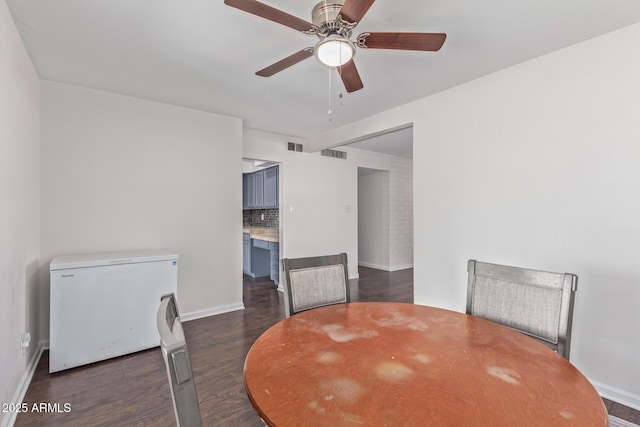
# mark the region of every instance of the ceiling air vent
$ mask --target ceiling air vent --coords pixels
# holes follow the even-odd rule
[[[329,157],[341,159],[347,159],[347,152],[330,149],[323,149],[325,150],[321,150],[321,155],[327,157]]]
[[[287,142],[287,149],[288,151],[303,152],[303,145],[300,143]]]

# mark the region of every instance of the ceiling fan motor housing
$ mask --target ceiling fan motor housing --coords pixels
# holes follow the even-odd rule
[[[312,10],[312,24],[317,27],[316,34],[322,38],[332,34],[338,34],[346,37],[350,36],[353,26],[342,20],[339,16],[343,3],[341,0],[321,0]]]

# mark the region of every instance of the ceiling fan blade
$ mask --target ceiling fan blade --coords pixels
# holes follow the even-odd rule
[[[314,50],[312,47],[308,47],[297,52],[255,73],[257,75],[263,77],[269,77],[306,59],[313,55]]]
[[[363,88],[363,84],[357,69],[353,60],[351,60],[340,67],[336,67],[339,73],[344,85],[347,92],[350,93],[354,92]]]
[[[227,5],[255,15],[280,24],[302,32],[310,31],[314,27],[311,23],[280,10],[254,0],[226,0],[223,2]]]
[[[358,46],[362,48],[383,49],[411,50],[426,51],[438,51],[442,46],[446,38],[446,33],[402,33],[392,32],[386,33],[378,32],[376,33],[363,33],[358,36]]]
[[[363,17],[375,0],[345,0],[339,14],[347,21],[353,23],[358,23]]]

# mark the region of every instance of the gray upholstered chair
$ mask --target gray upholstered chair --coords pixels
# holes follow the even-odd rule
[[[177,424],[181,427],[201,427],[202,423],[197,394],[186,343],[175,299],[174,293],[161,297],[161,302],[157,314],[157,328],[159,333],[161,349],[166,366],[171,390]]]
[[[326,305],[350,302],[350,295],[346,252],[341,254],[301,258],[283,259],[283,264],[286,278],[285,283],[286,313],[287,317],[302,311]]]
[[[468,273],[467,314],[478,316],[504,325],[528,335],[548,346],[568,360],[570,352],[571,333],[574,299],[578,278],[575,274],[547,272],[487,263],[469,260],[467,269]]]

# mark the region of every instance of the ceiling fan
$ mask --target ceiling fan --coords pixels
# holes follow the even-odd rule
[[[324,64],[331,68],[337,69],[347,92],[354,92],[364,87],[358,71],[352,59],[356,51],[356,47],[364,49],[382,49],[432,51],[439,51],[446,38],[446,33],[414,33],[384,32],[362,33],[356,38],[355,42],[351,40],[352,31],[363,17],[375,0],[322,0],[312,10],[312,23],[255,0],[224,0],[225,4],[296,30],[308,35],[315,35],[320,39],[314,46],[303,49],[255,73],[259,76],[269,77],[314,55]]]

